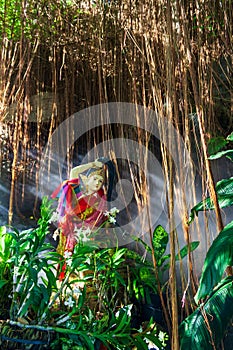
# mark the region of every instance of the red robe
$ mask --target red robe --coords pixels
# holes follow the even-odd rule
[[[86,195],[82,192],[79,179],[65,180],[53,193],[52,198],[59,197],[58,210],[60,217],[58,225],[61,231],[60,240],[58,248],[58,252],[63,255],[65,251],[71,252],[72,253],[77,242],[76,231],[81,228],[84,230],[88,228],[94,231],[96,227],[98,227],[106,221],[106,217],[104,214],[107,209],[106,197],[102,188],[90,195]],[[62,272],[60,275],[60,279],[62,279],[65,271],[65,264],[62,268]]]

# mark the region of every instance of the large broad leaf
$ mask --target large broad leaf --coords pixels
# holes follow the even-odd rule
[[[168,234],[164,228],[160,225],[158,225],[155,229],[153,233],[152,241],[154,252],[155,259],[158,267],[159,266],[161,265],[163,261],[161,259],[163,255],[165,252],[168,242],[169,238]],[[150,246],[144,241],[140,238],[135,236],[131,237],[137,242],[141,243],[144,247],[146,251],[152,254],[152,250]]]
[[[210,296],[206,302],[198,307],[194,313],[192,314],[182,322],[179,328],[180,334],[180,350],[213,350],[218,344],[222,339],[227,327],[233,316],[233,277],[228,277],[220,283]]]
[[[194,241],[190,243],[188,243],[190,244],[185,246],[178,252],[180,253],[176,254],[175,259],[177,261],[182,259],[188,255],[188,253],[193,251],[198,247],[200,242],[198,241]],[[169,263],[168,263],[162,267],[163,272],[169,268],[170,268],[170,260]],[[170,258],[170,254],[166,256],[163,256],[161,259],[162,263],[163,262],[168,259]]]
[[[0,226],[0,234],[1,238],[3,234],[4,235],[6,232],[6,226]]]
[[[5,226],[1,226],[0,229],[0,250],[1,260],[5,262],[10,258],[12,249],[12,241],[13,239],[11,235],[7,233],[6,228]]]
[[[198,247],[200,242],[198,241],[194,241],[192,242],[188,245],[184,246],[175,257],[175,259],[176,261],[182,259],[188,255],[188,253],[193,251]]]
[[[224,150],[226,151],[221,151],[216,153],[216,154],[210,156],[209,159],[212,160],[218,159],[224,156],[225,156],[232,161],[233,161],[233,150]]]
[[[228,141],[223,137],[217,137],[215,138],[211,138],[209,142],[208,143],[208,152],[211,156],[212,155],[219,151],[224,147],[227,145]]]
[[[160,259],[161,259],[164,253],[165,253],[169,238],[168,234],[164,228],[160,225],[158,225],[155,229],[153,233],[153,238],[152,245],[153,243],[154,253],[155,259],[159,267],[161,264]]]
[[[201,299],[207,296],[215,285],[220,281],[225,270],[227,266],[233,265],[233,220],[222,230],[213,242],[210,248],[207,253],[204,264],[199,287],[195,298],[196,303]]]
[[[232,178],[220,180],[216,185],[216,191],[218,199],[219,207],[224,208],[233,205],[233,177],[230,177]],[[214,209],[214,205],[210,198],[211,197],[209,197],[204,200],[200,202],[195,206],[191,209],[191,213],[189,219],[189,224],[194,218],[196,214],[197,216],[199,211],[208,210],[212,210]]]

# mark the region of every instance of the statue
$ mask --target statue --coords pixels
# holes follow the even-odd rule
[[[99,227],[107,221],[106,213],[107,209],[107,201],[110,200],[115,172],[115,169],[112,162],[104,158],[100,158],[93,162],[77,166],[71,170],[70,179],[63,182],[52,194],[52,198],[59,198],[57,210],[58,214],[58,229],[60,236],[57,250],[59,254],[63,255],[68,253],[72,254],[73,251],[78,239],[80,232],[85,233],[91,236],[91,232],[95,231],[97,227]],[[59,279],[63,278],[65,268],[62,268]],[[108,171],[108,177],[106,177],[107,169]]]

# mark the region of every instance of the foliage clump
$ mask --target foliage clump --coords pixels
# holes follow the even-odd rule
[[[52,202],[44,197],[41,208],[41,217],[38,221],[38,227],[20,232],[15,229],[7,231],[5,227],[1,227],[0,235],[1,243],[0,259],[1,269],[0,289],[4,292],[0,301],[2,313],[1,337],[2,349],[9,342],[29,342],[43,345],[47,342],[51,349],[82,349],[93,350],[101,344],[108,349],[112,348],[117,349],[147,349],[147,342],[152,342],[160,349],[164,349],[166,335],[154,322],[152,318],[143,324],[137,329],[132,326],[133,306],[123,294],[128,289],[127,281],[122,274],[122,269],[128,252],[126,248],[99,248],[94,241],[83,242],[78,240],[73,253],[62,256],[56,252],[51,244],[47,242],[46,238],[49,233],[50,222],[53,211]],[[58,282],[58,266],[65,263],[67,267],[64,279]],[[3,308],[4,303],[9,306],[9,310]],[[39,339],[35,340],[35,333]],[[24,329],[23,335],[20,329]]]

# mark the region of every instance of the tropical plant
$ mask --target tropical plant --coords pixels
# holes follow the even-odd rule
[[[5,300],[5,296],[10,294],[12,286],[11,274],[12,270],[12,265],[10,261],[11,253],[12,239],[13,241],[12,236],[6,233],[6,227],[2,226],[1,228],[0,226],[0,290],[1,288],[0,305],[1,303],[2,307],[0,310],[0,314],[2,318],[8,317],[8,313],[10,302]]]
[[[233,149],[223,149],[233,141],[233,132],[227,138],[219,137],[211,140],[209,144],[209,152],[210,154],[209,159],[212,160],[218,159],[225,156],[233,162]],[[220,208],[224,208],[233,205],[233,177],[222,179],[216,183],[216,191]],[[189,223],[191,223],[195,217],[200,211],[207,210],[214,210],[214,204],[209,196],[207,198],[203,200],[196,205],[191,209],[191,213],[189,219]]]
[[[38,221],[38,228],[26,230],[19,232],[16,228],[6,233],[6,228],[1,229],[2,232],[1,239],[3,243],[1,247],[2,251],[1,253],[2,263],[0,263],[5,265],[2,271],[3,278],[7,267],[8,273],[7,285],[9,286],[9,292],[8,294],[11,299],[11,306],[9,312],[10,319],[15,321],[20,318],[25,318],[32,322],[38,322],[44,311],[45,306],[48,302],[53,292],[56,288],[56,274],[54,266],[57,264],[58,258],[50,254],[52,246],[44,241],[48,233],[48,222],[52,209],[46,198],[44,198],[41,208],[41,217]],[[7,283],[2,280],[2,286]]]
[[[89,269],[94,267],[93,272],[92,285],[95,296],[98,302],[98,307],[100,312],[110,308],[113,312],[117,310],[123,302],[124,305],[128,303],[129,299],[125,297],[126,285],[127,281],[124,275],[124,265],[126,260],[127,250],[125,247],[120,249],[116,248],[114,249],[101,249],[96,251],[96,253],[91,255],[89,262],[90,262]]]
[[[160,293],[160,289],[164,290],[165,286],[163,282],[164,277],[164,273],[169,269],[170,265],[170,261],[171,255],[166,253],[167,246],[169,241],[169,236],[165,229],[160,225],[158,225],[153,232],[151,246],[146,243],[145,241],[138,237],[134,237],[134,240],[141,243],[146,251],[149,255],[147,260],[143,257],[134,255],[138,262],[136,268],[134,269],[135,275],[134,273],[135,278],[133,282],[133,290],[138,300],[144,300],[144,302],[150,303],[150,292]],[[199,243],[198,241],[194,241],[180,249],[175,258],[176,261],[182,259],[198,247]]]
[[[217,345],[223,337],[230,322],[233,317],[233,311],[232,307],[233,301],[233,278],[230,276],[222,280],[226,268],[233,265],[233,221],[231,221],[218,235],[213,242],[208,251],[205,259],[198,290],[194,298],[196,303],[200,303],[195,312],[182,322],[180,329],[181,349],[215,349]],[[216,185],[216,190],[219,206],[222,208],[233,205],[233,198],[232,194],[233,184],[233,178],[220,180]],[[233,162],[232,150],[222,150],[229,142],[233,141],[233,133],[226,138],[217,138],[211,142],[210,153],[214,150],[218,153],[210,155],[210,159],[216,159],[226,155]],[[199,203],[191,210],[190,223],[200,210],[214,209],[213,203],[209,197]],[[194,328],[197,331],[193,332]]]
[[[127,248],[100,249],[94,241],[78,241],[73,253],[63,257],[54,251],[53,246],[46,242],[53,209],[52,201],[43,198],[41,209],[41,217],[38,221],[38,227],[20,232],[13,228],[8,233],[5,227],[0,229],[0,238],[2,243],[0,253],[1,275],[0,287],[2,291],[8,285],[9,293],[0,301],[1,307],[7,300],[9,304],[9,311],[1,330],[1,345],[4,350],[5,342],[14,341],[18,343],[35,342],[35,335],[42,339],[38,344],[48,341],[47,333],[49,336],[51,349],[79,349],[94,350],[100,347],[129,350],[133,348],[148,349],[147,342],[151,342],[160,349],[164,348],[167,335],[159,330],[152,319],[148,323],[140,325],[140,329],[133,329],[132,324],[132,306],[119,295],[121,288],[127,288],[127,283],[121,274],[121,268],[127,254]],[[57,278],[58,272],[57,266],[66,263],[66,269],[64,278],[60,283]],[[19,332],[20,338],[11,327],[15,329],[25,329],[25,333]],[[93,300],[90,304],[90,286]]]
[[[10,264],[9,260],[11,255],[12,237],[12,236],[6,233],[6,228],[7,227],[4,226],[0,227],[0,287],[8,283],[8,279]]]
[[[180,331],[180,350],[211,350],[215,349],[222,339],[226,329],[233,316],[233,289],[232,285],[233,281],[233,277],[227,277],[218,284],[215,289],[210,292],[208,298],[205,302],[200,304],[198,308],[188,317],[182,322],[179,329]]]

